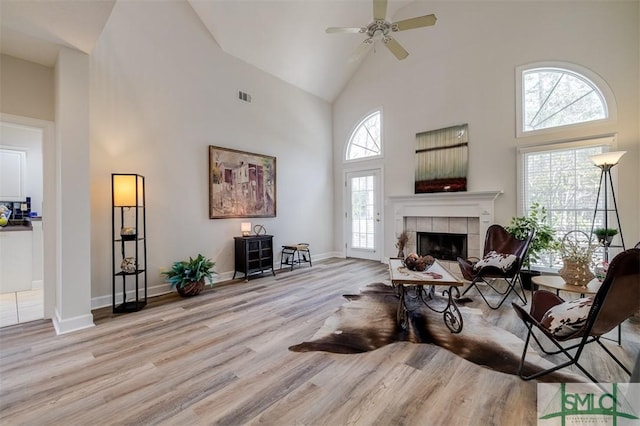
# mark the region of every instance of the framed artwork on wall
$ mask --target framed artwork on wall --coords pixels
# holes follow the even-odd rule
[[[468,124],[460,125],[416,134],[416,150],[415,158],[416,162],[415,175],[415,193],[452,192],[467,191],[468,144],[469,140],[468,133]]]
[[[276,157],[213,146],[209,146],[209,207],[210,219],[265,217],[276,217]]]

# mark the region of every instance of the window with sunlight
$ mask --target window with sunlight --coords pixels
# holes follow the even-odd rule
[[[346,153],[346,160],[355,160],[373,157],[378,157],[382,155],[381,144],[381,111],[376,111],[366,117],[357,125],[348,142]]]
[[[519,211],[527,213],[534,201],[546,208],[548,213],[548,223],[555,231],[556,237],[560,240],[570,231],[578,230],[588,235],[592,224],[600,180],[600,169],[590,160],[590,156],[608,151],[614,138],[605,138],[595,140],[519,149],[521,175],[519,200],[520,204]],[[553,252],[540,255],[540,263],[532,266],[539,268],[558,269],[563,265],[559,255]]]
[[[607,104],[601,91],[591,80],[579,73],[567,69],[546,67],[544,68],[533,68],[522,71],[522,132],[528,132],[609,118]]]

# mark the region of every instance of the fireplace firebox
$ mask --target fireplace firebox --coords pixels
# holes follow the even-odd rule
[[[417,232],[417,253],[421,256],[430,255],[439,260],[445,260],[456,261],[457,257],[467,259],[467,235],[463,234],[424,232]]]

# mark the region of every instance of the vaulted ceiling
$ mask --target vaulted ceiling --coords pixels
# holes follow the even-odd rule
[[[326,34],[325,29],[332,26],[355,27],[367,26],[373,19],[372,0],[171,0],[188,2],[223,50],[233,56],[331,103],[341,91],[366,55],[352,62],[352,54],[365,38],[364,34]],[[12,56],[53,67],[60,46],[66,46],[90,54],[97,42],[114,8],[119,0],[62,0],[50,1],[28,0],[1,0],[0,5],[0,51]],[[413,0],[388,0],[387,20],[392,20],[399,9],[409,4]],[[430,13],[426,2],[424,14]],[[379,54],[391,54],[385,50]]]

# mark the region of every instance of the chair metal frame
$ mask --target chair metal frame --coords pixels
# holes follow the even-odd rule
[[[631,377],[631,372],[600,340],[604,334],[616,327],[638,310],[640,306],[640,250],[634,248],[621,253],[612,260],[607,275],[595,296],[586,322],[580,329],[570,335],[563,337],[557,337],[551,334],[540,322],[545,313],[552,307],[564,302],[564,300],[552,293],[545,290],[537,290],[533,295],[530,312],[526,312],[521,306],[511,303],[517,314],[524,322],[528,330],[518,371],[518,375],[525,380],[531,380],[569,366],[574,365],[595,383],[599,382],[578,362],[587,344],[595,342]],[[627,308],[628,314],[623,312],[620,320],[611,323],[610,316],[605,314],[601,319],[601,312],[606,302],[612,288],[617,282],[620,286],[628,282],[636,286],[635,293],[635,307]],[[561,364],[529,375],[524,374],[527,350],[531,336],[543,352],[548,355],[564,354],[569,360]],[[546,350],[534,332],[534,326],[544,334],[555,346],[558,350]],[[579,342],[566,347],[560,343],[579,338]],[[569,351],[577,349],[573,356]],[[633,294],[628,295],[633,298]]]
[[[526,305],[527,299],[520,275],[520,271],[528,252],[531,241],[535,234],[535,230],[529,233],[525,240],[518,239],[509,233],[501,225],[493,224],[487,230],[484,245],[484,256],[491,251],[507,254],[513,254],[517,256],[517,263],[506,272],[491,266],[475,271],[473,267],[474,263],[462,258],[457,259],[464,278],[472,283],[463,291],[462,296],[474,287],[488,306],[494,310],[500,308],[512,291]],[[480,282],[486,284],[489,288],[502,297],[497,305],[492,305],[478,286]],[[493,284],[498,279],[503,279],[508,285],[507,289],[502,290]],[[520,294],[517,289],[518,285],[520,289]]]

